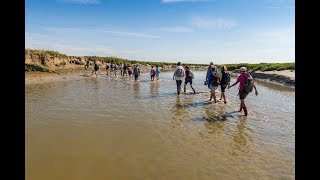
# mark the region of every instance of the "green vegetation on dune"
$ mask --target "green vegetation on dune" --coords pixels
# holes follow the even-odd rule
[[[25,54],[29,53],[34,54],[38,53],[39,54],[47,54],[51,56],[51,57],[64,58],[68,58],[68,56],[64,54],[59,53],[59,52],[48,50],[39,50],[25,49]]]
[[[36,64],[27,64],[26,62],[25,67],[25,71],[33,71],[48,72],[55,72],[43,66]]]
[[[239,68],[243,66],[248,67],[246,68],[250,71],[270,71],[277,70],[275,71],[286,70],[294,70],[295,68],[295,63],[293,62],[291,63],[268,63],[250,64],[246,63],[232,64],[225,64],[228,70],[233,71],[239,71]]]
[[[231,71],[238,72],[240,67],[245,66],[250,71],[267,71],[278,70],[276,71],[285,70],[295,70],[295,62],[290,63],[265,63],[251,64],[247,63],[231,64],[224,64],[230,72]],[[110,57],[88,56],[82,56],[81,58],[88,59],[86,60],[92,61],[96,60],[105,63],[116,63],[118,64],[125,63],[131,66],[138,64],[143,66],[150,65],[162,67],[166,66],[170,66],[175,67],[177,62],[171,63],[173,62],[152,62],[135,60],[131,60],[115,57]],[[79,58],[81,57],[69,56],[65,55],[55,51],[47,50],[39,50],[25,49],[25,55],[30,54],[41,54],[41,56],[49,55],[51,57],[55,57],[59,58],[64,61],[57,65],[59,66],[66,65],[70,58]],[[50,71],[48,68],[34,64],[26,64],[26,70],[27,68],[33,71],[36,70],[47,72]],[[182,59],[183,66],[192,66],[197,69],[201,69],[205,70],[208,66],[209,62],[206,64],[198,64],[184,63]],[[74,64],[82,65],[86,62],[79,62],[75,61]],[[223,64],[214,64],[219,67]]]

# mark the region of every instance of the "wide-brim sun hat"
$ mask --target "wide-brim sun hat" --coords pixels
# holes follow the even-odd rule
[[[243,71],[247,71],[247,68],[245,67],[241,67],[240,69],[241,73]]]

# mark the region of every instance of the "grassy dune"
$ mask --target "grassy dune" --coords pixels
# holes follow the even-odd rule
[[[88,56],[68,56],[55,51],[47,50],[39,50],[25,49],[26,63],[26,71],[33,71],[50,72],[56,67],[69,67],[64,65],[84,66],[85,60],[93,61],[95,60],[103,64],[108,63],[116,63],[118,64],[125,63],[131,66],[135,64],[139,64],[141,66],[153,65],[154,66],[158,65],[160,67],[164,68],[165,66],[170,68],[171,66],[174,67],[176,66],[176,62],[165,62],[165,60],[162,62],[153,62],[134,60],[130,60],[117,57],[110,57]],[[229,71],[238,72],[240,67],[245,66],[250,71],[269,71],[278,70],[276,71],[285,70],[295,70],[295,63],[293,62],[291,63],[267,63],[251,64],[247,63],[231,64],[225,64]],[[206,64],[189,64],[183,63],[183,59],[182,61],[183,65],[193,66],[196,69],[201,70],[205,70],[208,66],[209,62]],[[223,64],[216,64],[217,67],[219,67]]]

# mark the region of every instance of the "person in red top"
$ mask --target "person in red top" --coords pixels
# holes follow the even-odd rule
[[[244,114],[246,117],[248,113],[247,110],[245,103],[244,105],[244,100],[248,94],[248,92],[244,91],[244,86],[246,78],[247,77],[253,79],[251,75],[247,72],[247,68],[245,67],[241,67],[240,70],[241,73],[237,79],[237,81],[230,86],[229,85],[228,89],[233,86],[234,86],[239,83],[240,83],[239,87],[239,91],[238,95],[240,96],[240,102],[241,100],[240,106],[240,110],[237,112],[242,112],[242,110],[244,110]],[[255,90],[255,95],[258,95],[258,93],[255,85],[253,85],[253,87]]]

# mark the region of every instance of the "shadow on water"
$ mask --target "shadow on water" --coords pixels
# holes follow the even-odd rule
[[[208,117],[202,116],[204,117],[198,117],[191,119],[192,121],[205,122],[205,121],[208,122],[220,122],[225,121],[227,120],[227,116],[225,115],[216,115],[214,116]]]
[[[140,98],[143,100],[151,99],[155,98],[159,99],[164,98],[169,98],[176,95],[175,93],[162,93],[160,94],[157,92],[150,90],[150,95],[147,95]]]
[[[207,101],[203,101],[205,102],[198,102],[184,103],[185,104],[179,103],[175,104],[175,107],[178,109],[186,109],[192,107],[206,106],[211,104],[211,102]]]

